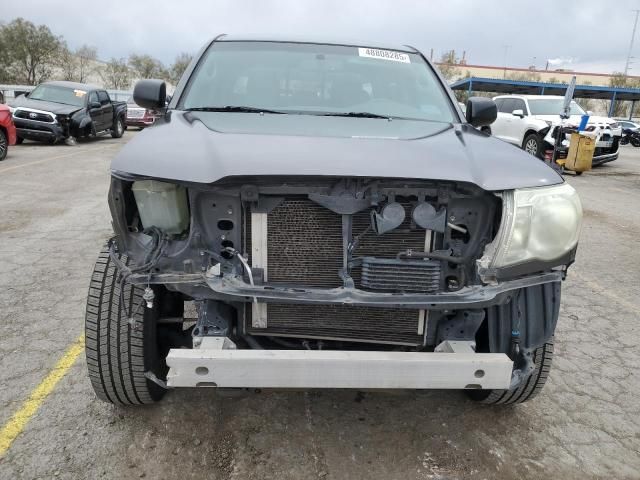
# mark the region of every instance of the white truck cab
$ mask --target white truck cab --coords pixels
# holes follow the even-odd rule
[[[491,126],[491,134],[502,140],[520,147],[529,153],[541,159],[544,155],[545,150],[551,149],[555,141],[555,132],[560,123],[560,114],[564,100],[562,96],[537,95],[503,95],[492,98],[498,107],[498,116],[496,120]],[[594,132],[598,135],[593,162],[596,165],[617,159],[619,143],[622,133],[622,128],[614,119],[598,116],[590,116],[586,130]],[[578,127],[583,116],[586,112],[573,100],[567,125]],[[568,149],[569,143],[569,134],[563,141],[563,148]]]

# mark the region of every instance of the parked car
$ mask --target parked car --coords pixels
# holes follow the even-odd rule
[[[31,92],[17,98],[11,102],[14,122],[17,128],[18,142],[28,139],[53,143],[64,140],[72,144],[76,138],[94,136],[110,132],[112,137],[117,138],[123,136],[127,106],[125,102],[112,101],[106,90],[86,84],[63,81],[52,81],[40,84]]]
[[[640,125],[637,124],[628,120],[617,120],[622,129],[622,136],[620,140],[620,145],[626,145],[630,143],[635,147],[640,147]]]
[[[109,203],[115,235],[101,251],[91,279],[86,312],[86,351],[89,376],[98,398],[118,404],[147,404],[160,399],[168,387],[283,388],[434,388],[467,389],[478,402],[502,404],[523,402],[537,395],[546,381],[551,364],[562,282],[575,257],[582,214],[578,193],[547,165],[476,129],[496,119],[496,105],[488,98],[470,98],[463,118],[452,92],[427,57],[412,47],[222,36],[207,44],[186,72],[170,103],[152,128],[128,142],[112,161]],[[160,80],[141,80],[134,88],[134,99],[142,108],[165,109],[166,85]],[[185,302],[195,302],[198,316],[195,326],[184,319]]]
[[[529,153],[539,158],[543,158],[546,150],[553,149],[557,132],[564,100],[563,96],[519,95],[504,95],[494,97],[498,110],[498,117],[491,127],[491,133],[496,137],[520,147]],[[598,138],[592,164],[597,165],[617,159],[620,140],[622,135],[622,128],[616,120],[604,117],[590,115],[586,130],[598,133]],[[576,102],[572,100],[568,126],[577,127],[580,123],[583,114],[587,114]],[[566,132],[560,156],[568,152],[570,134]]]
[[[637,131],[640,130],[640,124],[633,122],[629,120],[616,120],[623,130]]]
[[[4,160],[8,153],[8,147],[16,144],[16,130],[12,120],[12,116],[8,106],[0,104],[0,161]]]
[[[132,97],[130,97],[127,102],[126,127],[137,127],[141,129],[153,125],[156,117],[153,110],[142,108],[137,105]]]

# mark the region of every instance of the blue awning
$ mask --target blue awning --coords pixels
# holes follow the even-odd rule
[[[450,85],[452,89],[457,90],[492,92],[508,94],[539,95],[564,95],[568,86],[566,83],[553,83],[530,81],[520,81],[505,79],[498,79],[478,77],[471,77],[456,81]],[[633,88],[584,85],[576,85],[575,89],[574,98],[587,98],[622,101],[640,101],[640,89]]]

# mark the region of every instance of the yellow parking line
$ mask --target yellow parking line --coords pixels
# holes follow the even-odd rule
[[[18,435],[20,435],[31,418],[38,410],[43,402],[74,363],[78,357],[84,350],[84,335],[81,335],[67,350],[52,370],[37,387],[33,390],[28,399],[24,402],[20,408],[2,428],[0,431],[0,458],[4,455]]]
[[[49,161],[58,159],[77,155],[83,153],[91,152],[94,149],[84,149],[82,150],[76,150],[72,152],[61,155],[46,158],[28,163],[24,163],[6,168],[0,169],[0,173],[6,172],[12,170],[46,162]],[[100,152],[110,147],[104,147],[97,151]]]

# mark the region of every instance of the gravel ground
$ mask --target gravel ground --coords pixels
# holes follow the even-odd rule
[[[249,479],[347,479],[443,479],[640,478],[640,380],[635,366],[639,365],[640,315],[640,151],[628,146],[617,161],[577,177],[566,177],[580,191],[586,213],[578,257],[564,286],[561,315],[556,336],[556,355],[549,382],[540,396],[530,403],[504,409],[475,405],[459,392],[359,393],[342,391],[257,393],[239,397],[220,397],[211,390],[172,391],[160,405],[128,410],[96,401],[87,378],[83,355],[69,371],[0,461],[0,479],[66,478]],[[123,139],[102,138],[73,147],[26,144],[12,148],[6,161],[0,163],[0,400],[0,422],[4,425],[83,329],[84,304],[90,273],[98,251],[111,232],[106,201],[110,157],[136,133],[128,132]]]

